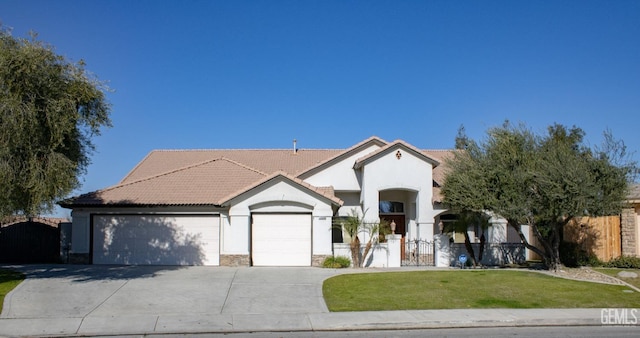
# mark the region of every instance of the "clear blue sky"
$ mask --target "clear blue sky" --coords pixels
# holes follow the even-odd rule
[[[524,123],[540,133],[553,122],[583,127],[591,144],[600,144],[605,127],[624,140],[639,160],[640,135],[640,1],[192,1],[32,1],[0,0],[0,22],[13,29],[13,36],[26,36],[29,30],[37,31],[41,39],[55,46],[57,52],[74,61],[85,59],[88,68],[115,91],[107,95],[113,106],[113,127],[94,140],[97,147],[80,193],[114,185],[152,149],[181,148],[289,148],[295,137],[300,148],[346,148],[374,134],[388,140],[403,139],[420,148],[452,148],[458,127],[463,123],[470,137],[480,140],[489,127],[500,125],[505,119]]]

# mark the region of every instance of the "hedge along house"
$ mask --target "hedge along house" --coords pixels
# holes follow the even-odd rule
[[[446,211],[440,204],[439,186],[443,177],[442,160],[451,154],[451,150],[421,150],[401,140],[387,142],[377,137],[372,137],[347,149],[337,150],[296,148],[284,150],[153,150],[117,185],[62,201],[59,205],[73,210],[71,256],[78,262],[101,264],[264,266],[316,266],[333,253],[332,237],[332,222],[335,218],[349,216],[353,209],[370,223],[384,218],[396,222],[396,232],[407,238],[432,240],[439,231],[439,215]],[[505,241],[506,228],[498,228],[495,237]]]

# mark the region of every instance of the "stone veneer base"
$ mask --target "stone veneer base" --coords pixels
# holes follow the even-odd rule
[[[312,255],[312,266],[315,267],[322,267],[323,263],[325,259],[332,256],[333,255]]]
[[[249,266],[249,255],[222,255],[221,253],[220,258],[220,266],[228,266],[232,267],[245,266]]]

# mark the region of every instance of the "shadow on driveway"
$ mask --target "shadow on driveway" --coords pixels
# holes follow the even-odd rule
[[[130,266],[108,265],[75,265],[52,264],[48,265],[6,265],[2,267],[6,268],[13,269],[25,274],[27,278],[33,279],[63,278],[72,280],[74,282],[105,281],[114,280],[125,280],[156,277],[161,271],[173,271],[187,268],[182,266]]]

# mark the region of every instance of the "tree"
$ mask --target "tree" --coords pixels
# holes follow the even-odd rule
[[[0,26],[0,192],[0,216],[15,214],[35,215],[52,210],[55,202],[65,197],[80,185],[79,178],[85,171],[90,162],[89,156],[95,148],[90,138],[100,134],[100,128],[112,126],[109,118],[110,106],[105,98],[106,86],[86,71],[84,62],[71,63],[62,56],[55,53],[53,47],[36,39],[37,35],[32,33],[30,39],[13,37],[8,30]]]
[[[524,245],[541,256],[548,268],[555,269],[560,265],[559,250],[563,230],[570,220],[584,215],[599,216],[620,213],[628,185],[638,171],[636,163],[628,159],[624,143],[614,140],[610,133],[606,133],[604,147],[591,149],[583,144],[585,132],[576,127],[568,128],[557,124],[549,127],[547,135],[536,135],[524,126],[515,127],[506,122],[502,127],[489,129],[486,142],[479,144],[470,139],[465,151],[457,152],[448,163],[449,169],[442,188],[445,203],[454,210],[481,212],[490,211],[506,219],[508,225],[517,231]],[[533,234],[542,246],[537,248],[529,243],[522,229],[522,225],[529,225]]]
[[[367,256],[374,243],[378,242],[378,234],[385,234],[385,221],[384,220],[372,223],[364,221],[364,216],[360,217],[356,210],[352,209],[350,215],[337,224],[338,228],[343,230],[350,238],[350,243],[351,258],[353,263],[353,267],[362,267],[364,262],[363,261]],[[358,235],[361,233],[368,234],[369,238],[365,246],[365,249],[361,257],[360,253],[361,243]]]

